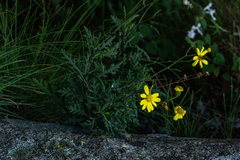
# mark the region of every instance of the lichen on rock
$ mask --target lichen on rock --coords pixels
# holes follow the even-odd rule
[[[43,141],[37,142],[33,144],[26,147],[24,147],[20,145],[13,149],[9,151],[8,152],[8,156],[6,156],[12,160],[29,160],[33,159],[40,160],[56,160],[54,159],[63,160],[72,160],[76,159],[87,160],[95,160],[93,156],[89,154],[80,146],[79,147],[74,144],[72,140],[52,137],[49,141],[45,142]]]

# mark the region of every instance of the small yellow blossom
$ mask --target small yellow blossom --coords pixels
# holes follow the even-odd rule
[[[162,105],[165,109],[166,110],[168,110],[167,102],[163,102]]]
[[[209,51],[207,52],[211,52],[211,48],[206,49]]]
[[[176,114],[173,119],[173,120],[177,121],[178,119],[182,119],[183,117],[186,113],[186,111],[185,110],[180,107],[182,106],[176,106],[174,109],[175,114]]]
[[[123,147],[128,147],[130,146],[123,144],[125,145],[120,145]]]
[[[152,91],[153,85],[150,90],[150,92],[148,87],[146,84],[144,87],[144,90],[146,94],[144,94],[144,93],[139,96],[142,98],[146,98],[144,99],[140,102],[140,105],[143,105],[142,110],[145,110],[147,106],[148,113],[149,112],[150,112],[154,110],[153,105],[156,107],[158,105],[154,102],[160,102],[161,100],[159,97],[158,99],[159,93],[157,93],[151,94],[151,89]]]
[[[55,143],[55,147],[60,148],[61,147],[60,142],[56,141]]]
[[[103,138],[107,135],[101,135],[102,139]]]
[[[183,90],[184,90],[182,86],[177,86],[173,89],[178,92],[183,92]]]
[[[193,62],[192,66],[195,67],[199,61],[200,68],[203,68],[203,64],[202,63],[204,63],[206,65],[208,65],[208,61],[204,59],[204,57],[203,56],[210,51],[212,50],[210,49],[209,51],[209,49],[204,51],[204,47],[202,45],[202,48],[201,53],[198,47],[196,50],[197,50],[197,55],[199,56],[195,56],[193,57],[194,63]]]
[[[82,145],[86,142],[81,141],[81,145],[84,146]]]

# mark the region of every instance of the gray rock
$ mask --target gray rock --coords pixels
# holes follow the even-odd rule
[[[175,159],[181,160],[210,159],[222,160],[223,159],[240,159],[240,139],[209,139],[197,138],[173,137],[162,134],[155,134],[141,135],[135,134],[131,135],[127,134],[122,134],[125,138],[106,137],[96,136],[91,136],[85,131],[79,127],[76,127],[50,123],[33,122],[13,119],[9,119],[6,123],[0,123],[0,160],[45,160],[64,159],[75,160],[79,159],[84,160],[121,160],[140,159],[144,160]]]

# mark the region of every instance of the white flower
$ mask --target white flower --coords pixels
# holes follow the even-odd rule
[[[208,6],[205,7],[204,10],[212,10],[210,8],[212,5],[211,1],[208,5]]]
[[[204,9],[205,13],[210,14],[213,20],[215,21],[216,20],[216,16],[215,18],[213,14],[217,11],[213,9],[211,9],[212,3],[210,2]]]
[[[189,5],[190,2],[187,0],[183,0],[183,4],[185,5]]]
[[[183,0],[183,4],[188,6],[188,8],[193,8],[192,4],[187,0]]]
[[[190,31],[188,31],[188,37],[192,39],[194,39],[194,38],[196,34],[194,31],[197,30],[198,33],[202,35],[203,35],[200,29],[199,29],[201,26],[201,22],[200,24],[199,22],[197,26],[193,25]]]
[[[201,23],[198,23],[198,25],[195,29],[197,30],[199,34],[203,35],[199,28],[201,27]]]
[[[213,20],[215,21],[216,20],[216,16],[215,18],[213,14],[217,11],[213,9],[213,10],[208,11],[204,12],[210,14]]]
[[[189,31],[188,32],[188,37],[192,39],[194,39],[194,38],[196,34],[193,30]]]

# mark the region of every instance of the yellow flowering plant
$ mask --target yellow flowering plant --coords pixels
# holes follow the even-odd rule
[[[183,90],[184,90],[182,86],[177,86],[173,89],[178,92],[183,92]]]
[[[178,97],[182,94],[180,93],[183,92],[183,90],[184,90],[182,86],[177,86],[173,89],[176,91],[176,97]]]
[[[140,95],[140,97],[145,99],[141,100],[140,105],[142,105],[142,110],[145,110],[147,107],[147,110],[149,113],[154,110],[154,108],[153,106],[157,107],[157,106],[156,102],[160,102],[161,100],[159,97],[158,99],[159,93],[157,93],[151,94],[151,89],[152,91],[153,86],[149,89],[147,85],[144,86],[145,95],[144,93]],[[177,121],[178,119],[182,119],[186,112],[185,110],[180,107],[182,106],[178,106],[174,108],[174,113],[176,114],[173,118],[173,120]],[[177,92],[181,92],[180,93],[184,90],[182,86],[177,86],[174,88]],[[166,110],[168,110],[167,102],[163,101],[161,104],[165,109]],[[175,98],[171,99],[172,100]]]
[[[183,119],[183,117],[186,113],[186,111],[184,109],[183,110],[181,106],[176,106],[174,109],[175,114],[176,114],[173,119],[173,120],[177,121],[179,119]]]
[[[144,87],[144,90],[146,94],[144,94],[144,93],[140,95],[141,98],[145,98],[140,102],[140,105],[143,105],[142,110],[145,110],[147,107],[148,112],[150,112],[154,110],[153,105],[156,107],[158,105],[154,102],[160,102],[161,100],[159,97],[158,99],[159,93],[157,93],[151,94],[151,89],[152,91],[153,85],[150,90],[150,92],[148,87],[146,84]]]
[[[210,49],[204,51],[204,47],[202,46],[201,52],[198,47],[196,50],[197,52],[197,56],[194,56],[193,59],[194,61],[192,65],[194,68],[198,63],[199,61],[200,68],[203,68],[203,63],[206,65],[208,65],[208,61],[204,59],[204,57],[203,56],[210,51],[212,50]]]

